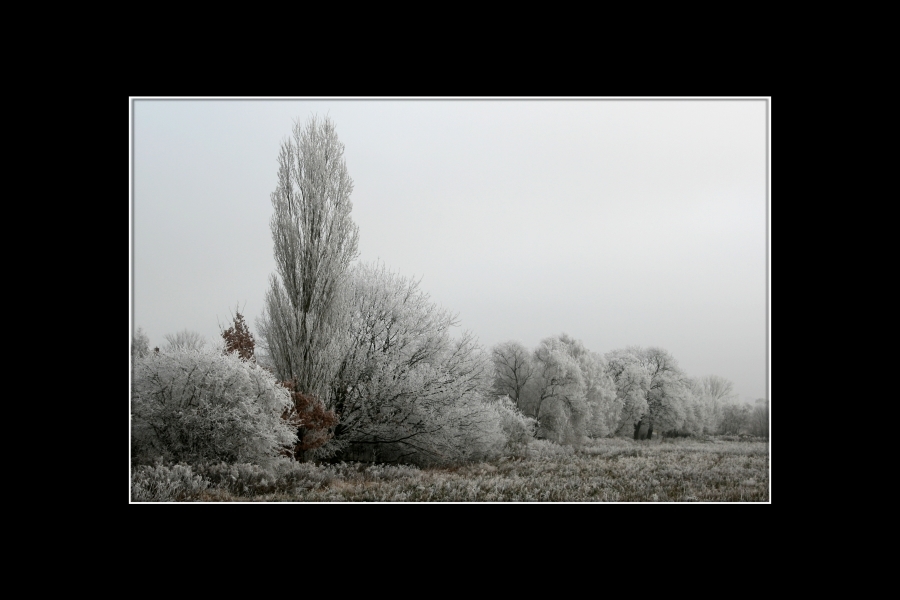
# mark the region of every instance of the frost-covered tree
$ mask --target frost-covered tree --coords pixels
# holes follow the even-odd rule
[[[712,432],[711,425],[714,419],[710,404],[704,395],[702,386],[697,386],[697,379],[686,378],[684,393],[684,419],[680,428],[662,432],[663,435],[694,436]]]
[[[739,403],[733,403],[724,405],[722,413],[723,414],[719,429],[719,433],[726,434],[740,434],[749,432],[751,423],[752,409],[749,404]]]
[[[625,351],[619,350],[606,354],[608,371],[616,388],[617,397],[622,407],[615,433],[620,435],[630,427],[640,422],[642,416],[648,413],[649,407],[647,400],[647,393],[650,387],[651,377],[642,364]]]
[[[686,418],[690,395],[687,378],[670,353],[663,349],[654,347],[644,348],[633,346],[625,349],[612,351],[606,355],[608,370],[616,386],[617,394],[624,406],[623,418],[617,430],[621,431],[627,425],[632,425],[634,438],[652,439],[654,428],[659,431],[676,430],[682,427]]]
[[[702,403],[706,405],[706,410],[708,411],[709,419],[706,429],[707,433],[713,433],[719,430],[723,415],[724,407],[737,402],[738,396],[734,390],[732,382],[722,377],[715,375],[709,375],[699,379],[700,388],[698,392]]]
[[[167,342],[163,349],[164,352],[172,352],[178,350],[199,350],[205,347],[206,341],[204,337],[197,332],[185,329],[174,334],[166,334],[164,337]]]
[[[257,323],[263,349],[280,379],[295,381],[299,392],[325,399],[342,351],[343,340],[339,335],[341,315],[336,306],[346,269],[357,254],[358,231],[350,216],[353,185],[343,157],[344,146],[338,139],[333,121],[311,117],[305,125],[295,122],[292,137],[283,142],[278,159],[278,183],[271,197],[274,213],[270,221],[277,272],[271,276],[264,310]]]
[[[291,404],[289,392],[276,382],[274,375],[252,362],[243,361],[236,353],[225,353],[223,344],[201,349],[177,347],[166,352],[151,353],[134,361],[132,381],[131,413],[132,423],[132,460],[134,464],[149,464],[158,459],[191,463],[211,461],[216,462],[265,464],[275,459],[284,448],[297,443],[296,434],[280,416]]]
[[[507,341],[496,344],[491,351],[491,358],[493,365],[493,393],[499,396],[507,395],[513,401],[516,406],[520,408],[520,401],[525,387],[534,374],[534,366],[531,359],[531,354],[525,346],[516,341]]]
[[[737,401],[737,395],[734,391],[732,382],[722,377],[715,375],[709,375],[699,379],[703,389],[704,393],[719,403],[727,403]]]
[[[734,403],[737,397],[733,390],[733,384],[726,379],[715,375],[710,375],[704,377],[687,379],[686,384],[688,391],[688,408],[685,421],[680,430],[670,432],[677,435],[695,435],[703,433],[709,434],[718,432],[723,418],[724,407]]]
[[[534,374],[525,388],[524,403],[528,410],[540,423],[539,435],[563,443],[576,443],[588,436],[594,437],[610,435],[619,421],[622,403],[618,400],[612,381],[607,372],[604,358],[599,354],[588,350],[581,341],[564,334],[543,339],[532,355],[531,362],[534,366]]]
[[[525,398],[526,411],[538,421],[538,436],[548,438],[560,443],[577,442],[585,433],[587,424],[590,419],[590,411],[585,398],[585,384],[582,372],[577,360],[572,354],[568,345],[559,335],[543,339],[533,353],[533,362],[535,366],[535,374],[526,391]]]
[[[437,463],[467,460],[506,443],[499,411],[487,400],[489,359],[481,351],[472,335],[466,332],[456,339],[450,334],[457,317],[434,304],[416,281],[388,271],[384,266],[361,264],[353,267],[343,299],[347,345],[334,378],[328,404],[340,417],[331,446],[336,450],[346,450],[345,455],[377,460],[408,461]]]
[[[750,417],[749,429],[752,435],[760,437],[769,437],[769,406],[767,398],[760,398],[755,401]]]
[[[580,341],[572,340],[563,334],[562,339],[566,341],[570,351],[578,363],[581,370],[584,387],[584,394],[590,413],[585,433],[592,437],[602,437],[612,435],[618,424],[623,404],[618,398],[614,384],[608,373],[605,359],[598,353],[586,349]]]
[[[131,347],[131,353],[132,359],[137,358],[141,358],[145,356],[150,352],[149,345],[149,338],[142,328],[139,326],[133,337]]]

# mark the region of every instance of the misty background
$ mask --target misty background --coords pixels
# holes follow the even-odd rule
[[[742,401],[767,397],[767,131],[766,100],[179,100],[132,99],[130,332],[142,326],[152,347],[165,344],[164,336],[187,328],[215,340],[239,304],[253,333],[274,264],[269,223],[280,143],[313,113],[334,120],[354,188],[352,217],[359,228],[359,261],[382,260],[391,270],[417,278],[435,302],[459,314],[460,328],[475,332],[484,348],[512,338],[533,349],[544,337],[566,332],[600,354],[631,345],[665,347],[689,376],[719,375],[732,381]]]

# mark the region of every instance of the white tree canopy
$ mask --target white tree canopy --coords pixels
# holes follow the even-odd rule
[[[341,310],[345,314],[343,338],[346,345],[333,380],[329,406],[340,416],[334,444],[400,444],[413,453],[443,457],[456,453],[454,436],[463,428],[478,425],[478,401],[485,384],[486,362],[473,336],[467,332],[457,339],[451,338],[450,329],[456,323],[455,315],[437,306],[418,287],[418,282],[390,272],[382,265],[359,264],[351,270]]]
[[[561,442],[578,443],[587,436],[604,436],[612,434],[620,416],[622,403],[618,400],[612,380],[607,372],[604,358],[599,354],[588,350],[581,341],[564,334],[544,338],[532,354],[531,361],[534,371],[525,388],[522,404],[527,412],[538,420],[540,427],[538,435]]]
[[[639,427],[645,423],[653,430],[664,431],[682,428],[687,417],[690,400],[690,392],[688,379],[670,353],[658,347],[643,348],[632,346],[621,350],[614,350],[606,355],[609,373],[615,383],[617,396],[623,405],[623,413],[617,431],[621,432],[629,425],[634,426],[636,434]]]

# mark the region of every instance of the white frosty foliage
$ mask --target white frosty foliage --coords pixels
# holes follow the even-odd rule
[[[628,426],[647,424],[659,433],[666,431],[682,430],[689,418],[693,421],[697,418],[692,413],[693,395],[689,386],[690,382],[669,351],[656,347],[644,348],[632,346],[622,350],[615,350],[606,355],[609,372],[616,386],[617,394],[624,406],[623,418],[618,429],[621,433]]]
[[[606,369],[606,362],[598,353],[589,351],[583,343],[565,334],[544,338],[527,361],[523,356],[521,345],[508,342],[494,347],[495,386],[511,390],[520,389],[519,406],[529,414],[534,415],[539,424],[538,436],[562,443],[582,443],[588,437],[600,437],[612,434],[620,418],[622,403],[617,397],[614,385]]]
[[[491,358],[493,365],[493,374],[492,389],[493,393],[499,396],[506,395],[520,408],[526,386],[533,377],[535,370],[530,351],[520,342],[511,340],[499,343],[491,350]]]
[[[132,358],[138,358],[146,356],[149,352],[149,338],[142,328],[139,326],[133,337],[131,347],[131,354]]]
[[[454,462],[495,455],[505,451],[509,445],[509,431],[515,439],[522,438],[529,425],[513,408],[487,399],[489,360],[481,351],[472,335],[466,332],[456,340],[449,334],[456,316],[434,304],[418,287],[418,282],[390,272],[382,266],[361,264],[352,269],[342,307],[347,346],[332,387],[330,407],[341,416],[332,447],[336,449],[352,446],[359,452],[372,448],[369,460],[415,460],[419,462]]]
[[[191,463],[211,461],[266,463],[276,456],[281,446],[296,442],[296,433],[280,418],[283,410],[290,404],[289,392],[277,384],[274,375],[254,364],[240,360],[236,353],[225,354],[220,343],[210,348],[200,349],[176,348],[167,352],[151,353],[134,361],[132,385],[132,461],[136,464],[149,464],[158,459]]]
[[[345,271],[357,254],[358,230],[351,217],[353,184],[343,159],[344,146],[338,139],[333,121],[326,117],[322,122],[313,116],[304,126],[296,122],[292,137],[283,142],[278,160],[278,184],[271,197],[274,212],[270,222],[277,271],[271,277],[264,310],[257,322],[262,349],[282,380],[296,379],[299,391],[325,399],[340,351],[339,320],[341,316],[335,310]]]

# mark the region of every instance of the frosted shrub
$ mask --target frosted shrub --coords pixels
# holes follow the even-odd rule
[[[502,431],[505,438],[505,449],[507,453],[516,454],[523,453],[527,444],[534,440],[537,423],[535,419],[525,415],[517,409],[514,403],[509,397],[505,396],[497,400],[493,405]]]
[[[330,482],[332,478],[320,467],[309,463],[300,463],[284,459],[271,462],[267,467],[247,463],[237,464],[221,464],[202,465],[194,468],[213,486],[239,496],[252,496],[277,493],[286,494],[298,493],[304,490],[314,489]]]
[[[444,425],[439,436],[431,440],[433,447],[440,449],[440,454],[418,457],[418,462],[422,464],[458,464],[498,459],[502,456],[523,455],[528,443],[533,440],[536,422],[533,418],[523,415],[508,398],[488,400],[476,393],[466,394],[454,403],[444,408]]]
[[[201,493],[208,488],[208,483],[199,475],[193,473],[189,465],[177,464],[170,467],[162,465],[137,467],[132,475],[131,492],[131,499],[135,502],[151,502],[186,501],[198,499]]]
[[[572,455],[575,451],[573,447],[561,445],[549,440],[543,439],[533,441],[528,447],[526,455],[530,458],[546,458]]]
[[[422,472],[418,468],[408,465],[391,465],[381,464],[367,465],[359,463],[348,463],[342,462],[322,467],[323,471],[330,481],[334,480],[357,483],[379,481],[403,480],[420,477]]]
[[[471,394],[463,397],[448,409],[450,428],[444,433],[450,433],[444,456],[445,462],[456,463],[493,460],[507,453],[508,436],[504,428],[504,410],[497,401],[487,401],[477,394]]]
[[[289,392],[277,384],[273,375],[251,362],[242,361],[236,353],[225,354],[219,346],[206,349],[176,348],[166,352],[149,354],[134,361],[132,385],[132,464],[150,464],[157,460],[192,463],[215,461],[267,464],[273,460],[284,446],[296,443],[296,435],[280,416],[290,404]]]

